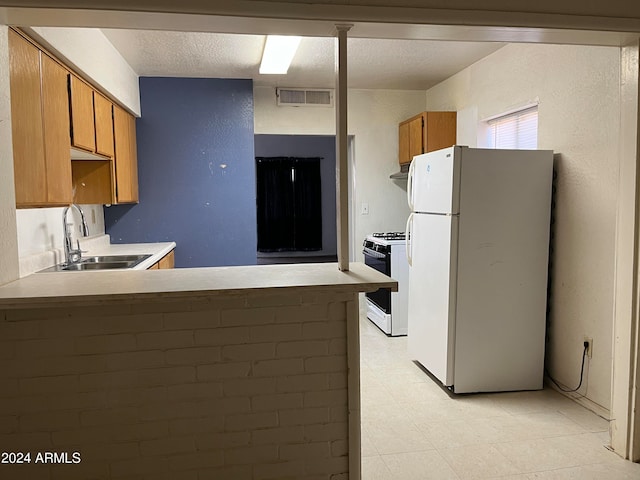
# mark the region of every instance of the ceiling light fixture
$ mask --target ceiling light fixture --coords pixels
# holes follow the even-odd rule
[[[301,37],[295,36],[286,36],[268,35],[265,44],[261,63],[259,71],[260,74],[286,74],[293,58],[300,43]]]

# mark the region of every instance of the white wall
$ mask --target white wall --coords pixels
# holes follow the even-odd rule
[[[63,232],[62,217],[63,207],[57,208],[20,209],[16,210],[17,222],[18,251],[20,258],[50,250],[63,248]],[[89,236],[103,235],[105,231],[103,205],[81,205],[89,230]],[[80,236],[80,216],[74,208],[68,213],[67,222],[74,225],[73,240]]]
[[[474,144],[479,120],[539,100],[539,117],[538,148],[554,150],[558,154],[556,163],[557,179],[555,238],[553,242],[551,310],[547,350],[547,367],[555,379],[574,389],[578,382],[584,335],[593,337],[593,357],[586,368],[586,398],[606,409],[610,409],[616,208],[619,164],[618,144],[620,120],[620,50],[616,48],[570,46],[510,44],[427,91],[427,109],[453,109],[465,112],[459,118],[460,143]]]
[[[369,90],[349,89],[348,94],[348,131],[354,138],[355,162],[355,196],[356,216],[349,221],[355,221],[354,238],[349,239],[357,248],[367,234],[378,231],[389,231],[404,230],[409,211],[406,202],[406,181],[389,180],[389,175],[398,171],[398,123],[424,110],[425,91]],[[275,102],[275,95],[273,87],[255,87],[254,94],[255,134],[335,134],[335,113],[333,109],[313,107],[278,107]],[[369,203],[369,215],[360,215],[360,209],[362,202]],[[355,260],[362,261],[360,249],[356,248],[357,255]]]

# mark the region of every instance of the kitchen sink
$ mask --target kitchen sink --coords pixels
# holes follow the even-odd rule
[[[134,267],[151,256],[151,254],[145,254],[143,255],[119,255],[97,256],[92,256],[84,258],[78,263],[68,264],[60,264],[41,271],[42,272],[80,271],[94,271],[120,269],[128,269]]]
[[[138,264],[142,261],[150,257],[152,255],[147,254],[145,255],[120,255],[98,256],[93,256],[82,258],[81,264],[85,264],[92,263],[90,264],[101,263],[118,263],[122,262],[129,263],[134,262],[134,266]]]
[[[97,270],[122,269],[131,268],[131,264],[128,262],[102,262],[100,263],[80,263],[76,264],[64,265],[60,266],[59,271],[74,271]]]

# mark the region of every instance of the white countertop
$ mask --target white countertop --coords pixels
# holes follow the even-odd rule
[[[149,270],[125,270],[41,273],[33,274],[0,287],[0,308],[23,308],[75,303],[82,304],[110,301],[143,301],[155,298],[176,298],[247,293],[249,291],[271,293],[289,289],[355,292],[373,291],[379,288],[389,288],[397,292],[397,282],[362,263],[351,263],[349,272],[339,271],[337,263],[321,263],[317,264],[267,265]]]

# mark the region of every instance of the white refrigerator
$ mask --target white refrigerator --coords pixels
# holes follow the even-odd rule
[[[407,255],[409,263],[408,326],[408,351],[412,359],[417,361],[441,383],[456,393],[527,390],[542,389],[543,383],[549,238],[553,166],[553,151],[474,149],[460,145],[414,157],[409,170],[407,190],[411,213],[407,222]]]

